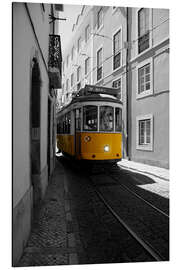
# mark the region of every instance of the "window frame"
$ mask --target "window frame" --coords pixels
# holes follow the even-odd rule
[[[77,44],[77,52],[79,53],[81,49],[82,44],[82,40],[81,35],[78,39]]]
[[[72,73],[71,76],[71,87],[73,87],[74,83],[74,73]]]
[[[78,107],[76,108],[75,109],[75,128],[76,132],[78,132],[82,131],[82,107]],[[79,111],[79,117],[77,117],[77,111]]]
[[[85,29],[85,42],[87,43],[90,38],[91,34],[90,33],[91,28],[90,29],[90,24],[88,24]],[[87,29],[89,29],[89,31],[88,33]],[[89,32],[89,34],[90,35],[86,35],[88,34]]]
[[[148,58],[150,59],[147,59],[142,62],[136,66],[136,99],[144,98],[145,97],[149,96],[153,94],[153,74],[154,70],[153,65],[153,58]],[[139,70],[143,67],[147,65],[148,64],[150,64],[150,89],[148,90],[146,90],[141,93],[139,93]]]
[[[123,62],[122,56],[123,58],[122,49],[123,45],[122,36],[122,26],[119,27],[119,28],[115,30],[112,34],[112,56],[113,54],[112,63],[112,71],[114,72],[121,68],[122,66],[122,60]],[[114,55],[115,57],[114,52],[114,37],[120,30],[120,40],[121,38],[120,47],[120,66],[118,66],[118,67],[114,69]]]
[[[96,71],[96,82],[98,82],[103,79],[103,46],[101,46],[97,49],[96,54],[96,68],[97,66]],[[99,80],[98,78],[98,53],[101,49],[102,51],[102,62],[100,67],[99,68],[102,68],[101,74],[101,78]]]
[[[115,114],[115,108],[114,106],[107,104],[109,105],[104,104],[106,105],[99,105],[99,120],[98,118],[99,124],[99,130],[97,131],[101,132],[110,133],[114,133],[115,129],[115,118],[114,120]],[[104,110],[104,107],[108,107],[112,109],[112,127],[111,129],[107,129],[103,128],[102,127],[103,122],[106,122],[104,121],[100,121],[102,120],[101,117],[101,111],[102,107]],[[110,122],[109,120],[108,125]],[[106,111],[105,109],[104,112]]]
[[[98,120],[99,114],[99,106],[94,104],[85,104],[87,105],[83,105],[82,110],[83,116],[82,131],[87,132],[98,132],[99,126],[99,118]],[[97,116],[96,121],[97,119],[96,128],[97,129],[88,129],[84,128],[85,124],[85,113],[84,108],[87,107],[91,107],[89,106],[94,107],[96,107],[97,111]]]
[[[69,79],[67,77],[66,82],[66,93],[68,93],[69,89]]]
[[[120,101],[122,101],[122,76],[121,76],[117,78],[112,81],[112,88],[119,89],[114,87],[113,88],[113,83],[120,80],[121,82],[120,95]]]
[[[148,115],[144,115],[136,116],[136,149],[138,150],[149,151],[153,151],[154,130],[154,123],[153,114],[146,114]],[[140,136],[140,132],[139,125],[140,121],[144,121],[146,120],[150,120],[150,143],[142,144],[140,144],[140,139],[139,141]]]
[[[69,55],[67,55],[66,61],[66,65],[68,69],[69,63]]]
[[[62,70],[64,74],[65,68],[65,62],[63,60],[62,65]]]
[[[152,8],[148,8],[149,10],[149,47],[143,51],[139,53],[139,43],[140,42],[136,42],[136,56],[139,56],[145,53],[151,49],[152,47],[152,32],[151,30],[153,26],[152,25]],[[139,12],[142,8],[143,7],[139,8],[136,11],[136,31],[135,29],[136,33],[136,40],[138,41],[139,37],[138,33],[139,27],[139,15],[138,17]]]
[[[88,75],[90,67],[90,57],[87,57],[85,60],[85,75]],[[89,65],[87,65],[87,64],[89,60]]]
[[[73,46],[71,50],[71,59],[73,62],[74,57],[75,47]]]
[[[81,76],[81,66],[78,66],[77,69],[77,84],[81,81],[80,78],[81,78],[80,74]]]
[[[122,116],[123,112],[122,111],[122,107],[119,107],[115,106],[114,109],[114,132],[122,133],[122,127],[123,123],[122,122]],[[116,115],[116,110],[119,109],[121,113],[120,112],[121,118],[121,130],[117,130]]]
[[[103,26],[104,15],[103,11],[103,7],[102,7],[98,10],[97,15],[97,30],[99,31]],[[102,21],[100,25],[99,24],[99,15],[101,11],[102,13]]]

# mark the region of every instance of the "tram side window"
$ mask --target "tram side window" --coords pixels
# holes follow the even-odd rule
[[[63,134],[67,133],[66,132],[66,127],[65,116],[63,116]]]
[[[114,108],[110,106],[101,106],[100,109],[100,130],[103,131],[113,131],[114,123]]]
[[[89,130],[93,131],[97,131],[97,115],[98,113],[97,106],[89,105],[83,107],[83,130],[87,131]]]
[[[62,133],[69,134],[70,134],[70,130],[71,120],[71,116],[70,112],[66,114],[64,120],[64,126],[63,130],[64,132]]]
[[[115,108],[115,131],[122,131],[122,110],[119,108]]]
[[[81,129],[81,109],[76,109],[75,114],[76,127],[76,131],[80,131]]]
[[[61,123],[57,122],[57,134],[60,134],[60,124]]]
[[[58,121],[57,128],[57,132],[58,134],[62,134],[63,132],[63,127],[62,129],[63,125],[62,127],[63,123],[62,120],[62,116]]]
[[[67,115],[66,122],[66,133],[69,134],[70,134],[71,118],[71,114],[70,111]]]

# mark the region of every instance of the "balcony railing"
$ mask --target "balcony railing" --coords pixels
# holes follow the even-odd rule
[[[55,89],[61,88],[61,77],[62,71],[61,73],[62,58],[61,47],[61,43],[60,36],[58,35],[49,35],[49,57],[48,66],[50,83],[51,87],[52,87]]]

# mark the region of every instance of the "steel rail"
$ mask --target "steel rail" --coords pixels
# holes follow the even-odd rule
[[[139,195],[137,193],[133,191],[123,184],[120,183],[121,186],[128,191],[141,200],[152,208],[156,210],[158,212],[168,218],[169,218],[169,215],[167,214],[163,211],[146,200]],[[119,182],[120,182],[115,176],[109,175],[111,177],[115,180]]]
[[[166,259],[161,255],[160,255],[158,251],[155,251],[153,247],[148,243],[143,240],[127,225],[123,220],[112,208],[107,202],[103,196],[96,188],[93,183],[93,187],[96,193],[101,200],[111,213],[117,220],[128,232],[144,249],[147,253],[149,253],[152,257],[153,258],[157,261],[165,261]]]

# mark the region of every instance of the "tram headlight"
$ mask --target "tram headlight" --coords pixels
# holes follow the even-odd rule
[[[104,151],[107,152],[109,152],[110,148],[108,145],[105,145],[104,147]]]

